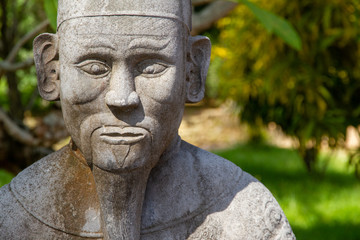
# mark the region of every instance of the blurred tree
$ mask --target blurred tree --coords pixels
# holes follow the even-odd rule
[[[286,134],[295,137],[298,141],[298,149],[309,172],[314,169],[317,155],[322,141],[327,141],[330,147],[335,147],[343,144],[347,126],[351,125],[357,127],[360,122],[360,97],[359,93],[360,89],[360,30],[360,2],[353,0],[331,0],[327,1],[315,0],[290,1],[280,0],[267,1],[263,0],[257,0],[258,5],[290,21],[300,33],[302,42],[302,48],[299,52],[285,44],[281,39],[267,34],[251,12],[244,5],[240,5],[231,15],[220,20],[217,26],[219,30],[218,40],[213,47],[213,64],[210,70],[211,96],[219,96],[223,99],[234,99],[241,109],[241,119],[256,129],[271,122],[278,124]]]
[[[1,106],[0,111],[0,164],[14,171],[19,168],[23,168],[30,164],[38,148],[31,148],[39,145],[39,141],[33,137],[23,123],[24,115],[26,111],[31,110],[35,107],[37,98],[36,79],[35,72],[33,67],[32,46],[32,41],[34,37],[46,29],[49,23],[42,9],[42,1],[28,0],[2,0],[0,4],[0,102]]]
[[[196,35],[212,27],[215,22],[224,17],[232,10],[237,6],[237,3],[231,1],[221,0],[192,0],[192,4],[194,8],[192,20],[192,35]]]

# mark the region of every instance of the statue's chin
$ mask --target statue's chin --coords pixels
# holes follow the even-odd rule
[[[92,163],[100,169],[113,172],[117,172],[130,171],[141,168],[148,167],[152,165],[151,143],[150,138],[146,138],[139,142],[132,144],[112,144],[108,142],[105,142],[93,135],[91,139],[92,159]]]

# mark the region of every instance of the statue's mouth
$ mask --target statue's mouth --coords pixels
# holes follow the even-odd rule
[[[143,128],[137,127],[128,127],[108,126],[104,126],[100,129],[100,139],[105,142],[109,144],[116,145],[127,145],[136,143],[142,140],[148,135],[148,131]]]

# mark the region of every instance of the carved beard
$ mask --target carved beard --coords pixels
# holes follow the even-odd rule
[[[94,131],[90,139],[91,143],[91,147],[92,163],[101,169],[108,171],[128,171],[144,167],[152,167],[154,160],[152,156],[154,155],[151,152],[151,140],[149,136],[147,136],[139,142],[132,144],[110,144],[104,141],[100,137],[100,131]]]
[[[131,128],[133,130],[124,132],[122,127],[115,127],[116,132],[107,132],[105,126],[94,131],[90,138],[90,143],[92,158],[94,178],[100,205],[102,222],[101,222],[104,239],[140,239],[141,219],[141,215],[142,209],[148,177],[156,158],[151,153],[152,143],[149,131],[142,129]]]

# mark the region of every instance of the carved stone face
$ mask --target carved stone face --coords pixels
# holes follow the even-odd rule
[[[64,23],[59,31],[60,98],[66,125],[73,140],[83,153],[86,159],[91,161],[100,168],[107,170],[124,170],[153,165],[171,142],[177,137],[177,133],[181,120],[186,99],[186,44],[187,34],[180,23],[168,19],[128,16],[114,17],[102,17],[98,17],[73,19]]]

